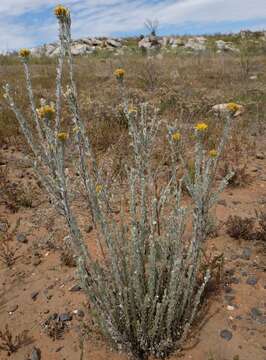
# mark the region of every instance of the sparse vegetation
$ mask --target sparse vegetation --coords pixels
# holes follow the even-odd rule
[[[27,344],[31,341],[29,337],[28,336],[28,331],[24,331],[20,334],[14,336],[9,329],[8,325],[6,323],[4,330],[0,330],[0,350],[5,351],[8,355],[9,356],[18,351],[22,346]]]
[[[3,203],[13,212],[17,212],[21,207],[29,208],[32,207],[32,201],[33,201],[31,192],[22,185],[14,182],[10,181],[7,171],[7,167],[0,167],[0,204]]]
[[[13,229],[8,229],[7,227],[7,231],[0,231],[0,260],[3,264],[9,268],[11,268],[14,264],[16,260],[16,254],[18,249],[17,248],[12,241],[20,224],[20,219],[19,219]]]
[[[60,258],[63,265],[71,267],[75,267],[76,266],[76,262],[74,254],[72,248],[71,250],[71,245],[69,239],[67,238],[65,238],[63,244],[61,248],[61,253]]]
[[[250,217],[248,217],[242,218],[236,215],[234,216],[230,216],[227,221],[226,224],[226,230],[228,234],[229,235],[233,238],[238,239],[243,239],[248,240],[252,238],[254,231],[255,219]]]
[[[234,216],[229,216],[229,217],[226,223],[226,230],[229,235],[233,238],[237,239],[252,240],[260,240],[265,241],[266,237],[266,218],[265,209],[255,210],[256,216],[254,217],[241,217],[236,215]]]
[[[229,171],[229,167],[233,173],[233,175],[230,180],[229,182],[229,186],[232,187],[241,187],[245,186],[250,183],[251,179],[250,180],[250,175],[247,171],[247,166],[246,164],[242,165],[237,165],[225,163],[223,168],[221,169],[221,173],[224,174],[225,174]]]
[[[43,328],[46,335],[51,338],[55,341],[56,340],[62,339],[64,334],[67,329],[67,324],[65,321],[61,321],[59,316],[57,315],[59,314],[54,314],[50,316],[49,316],[47,320],[43,323]]]
[[[266,213],[265,209],[259,209],[261,210],[256,210],[256,217],[258,224],[258,229],[256,235],[257,239],[264,241],[266,241]]]

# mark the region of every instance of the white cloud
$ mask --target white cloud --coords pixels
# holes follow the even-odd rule
[[[172,26],[175,30],[189,23],[208,27],[209,23],[230,22],[238,22],[253,21],[252,27],[256,29],[256,21],[261,29],[266,22],[266,0],[163,0],[159,1],[143,0],[64,0],[63,3],[71,8],[73,16],[73,33],[74,37],[94,35],[109,35],[115,32],[137,32],[143,30],[143,23],[148,18],[159,19],[161,28]],[[41,12],[51,13],[52,7],[56,5],[58,1],[50,0],[1,0],[0,7],[0,49],[6,48],[7,44],[11,48],[23,46],[30,46],[55,39],[56,20],[51,16],[40,16]],[[28,20],[23,22],[23,17]],[[28,17],[31,12],[31,19]]]

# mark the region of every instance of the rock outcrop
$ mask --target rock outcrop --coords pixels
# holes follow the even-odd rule
[[[160,49],[162,46],[163,41],[156,36],[150,35],[152,36],[145,37],[139,41],[138,46],[141,49],[146,49],[144,50],[151,49]]]
[[[196,38],[192,38],[188,39],[188,40],[185,45],[185,48],[187,48],[194,51],[205,51],[206,49],[206,43],[207,39],[204,37],[194,37]]]
[[[231,42],[226,42],[222,40],[217,40],[216,43],[217,50],[220,52],[226,51],[239,52],[239,48],[238,50]]]
[[[229,39],[233,41],[216,40],[212,40],[212,37],[198,36],[189,37],[173,36],[165,36],[161,37],[153,35],[143,37],[133,39],[133,45],[146,52],[163,49],[183,49],[188,52],[203,52],[210,48],[218,53],[228,52],[239,53],[239,49],[232,39],[232,35]],[[72,41],[71,51],[74,56],[80,56],[92,54],[96,51],[107,50],[112,51],[117,55],[122,55],[126,49],[132,49],[132,40],[114,38],[100,38],[86,37]],[[57,56],[59,53],[59,43],[52,43],[31,49],[32,54],[36,56],[40,56],[44,55],[50,57]],[[253,32],[241,32],[241,37],[249,40],[253,40],[255,44],[259,45],[261,41],[262,45],[266,39],[266,32],[261,32],[253,38]]]
[[[105,39],[87,38],[84,38],[73,41],[71,47],[71,51],[72,55],[76,56],[87,55],[92,53],[98,50],[105,49],[110,50],[120,49],[123,45],[120,39],[109,38]],[[48,44],[38,47],[32,48],[31,53],[36,56],[46,56],[51,57],[59,55],[59,43],[51,43],[53,44]]]

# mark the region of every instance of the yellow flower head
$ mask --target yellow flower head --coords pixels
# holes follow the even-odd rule
[[[121,80],[123,79],[125,74],[125,70],[121,68],[119,68],[115,70],[114,75],[115,75],[117,79]]]
[[[59,5],[55,7],[54,12],[55,16],[59,18],[65,17],[69,14],[69,10],[65,7],[61,5]]]
[[[25,59],[27,59],[30,55],[30,50],[25,48],[22,48],[19,52],[19,56]]]
[[[61,142],[65,142],[68,138],[68,134],[65,132],[61,132],[57,134],[57,139],[61,141]]]
[[[55,113],[55,110],[53,106],[49,105],[44,105],[42,106],[36,110],[39,117],[42,119],[46,118],[47,119],[52,119]]]
[[[172,135],[172,139],[174,142],[178,142],[181,138],[181,134],[177,131],[175,131]]]
[[[101,184],[97,184],[96,186],[96,190],[95,188],[97,194],[98,194],[102,191],[103,187]]]
[[[237,104],[232,102],[227,104],[227,108],[230,112],[235,113],[240,110],[240,106]]]
[[[129,106],[128,111],[129,114],[137,114],[137,108],[132,106],[133,105]]]
[[[215,149],[213,149],[209,151],[209,156],[213,158],[217,157],[218,153]]]
[[[201,122],[199,123],[195,126],[195,129],[200,132],[203,132],[207,130],[208,129],[208,125],[206,123],[202,122]]]

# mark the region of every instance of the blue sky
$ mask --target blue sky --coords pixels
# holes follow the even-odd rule
[[[65,0],[60,3],[69,7],[72,13],[73,33],[73,38],[85,36],[116,36],[137,35],[148,32],[143,25],[146,19],[158,19],[160,24],[158,32],[162,35],[169,34],[198,34],[222,32],[236,32],[242,29],[260,30],[266,28],[266,0]],[[22,47],[31,47],[56,40],[57,23],[53,15],[53,7],[59,3],[53,0],[0,0],[0,51],[16,49]]]

